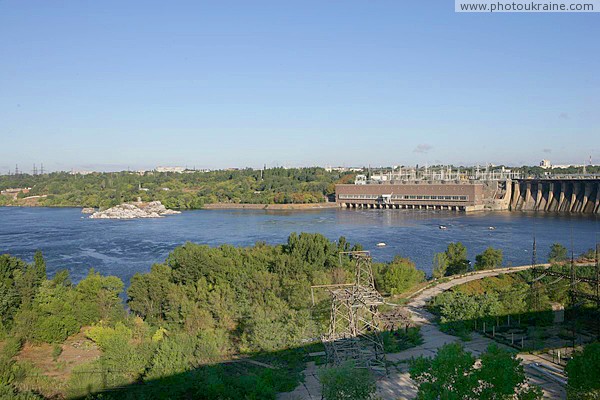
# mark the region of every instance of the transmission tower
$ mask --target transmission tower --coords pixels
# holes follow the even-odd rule
[[[595,252],[595,272],[594,277],[578,275],[577,270],[577,266],[574,259],[574,251],[571,249],[571,259],[568,272],[563,271],[547,270],[545,274],[552,276],[569,279],[569,295],[570,305],[574,311],[587,300],[596,303],[598,318],[598,340],[600,340],[600,266],[599,261],[600,243],[597,242]],[[586,283],[592,287],[593,293],[581,291],[578,286],[579,283]],[[573,348],[575,346],[576,336],[576,319],[574,315],[572,318],[573,344]]]
[[[355,262],[355,282],[351,284],[317,286],[328,289],[331,297],[331,309],[329,331],[321,338],[326,350],[327,359],[330,364],[338,365],[351,360],[357,368],[366,368],[377,374],[387,375],[383,342],[380,334],[381,328],[381,322],[378,307],[384,303],[383,297],[375,288],[372,269],[372,260],[369,251],[340,252],[340,259],[344,256],[348,256]]]
[[[539,281],[544,277],[541,270],[538,266],[537,261],[537,246],[535,234],[533,238],[532,255],[532,280],[530,288],[531,292],[532,307],[534,312],[538,312],[540,307],[541,284]],[[537,324],[537,318],[536,320],[536,326]]]

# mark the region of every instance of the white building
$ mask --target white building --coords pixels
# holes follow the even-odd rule
[[[156,172],[168,172],[179,173],[183,173],[186,169],[185,167],[171,166],[159,166],[155,168]]]
[[[552,167],[550,160],[547,160],[545,159],[540,162],[539,166],[545,169],[549,168],[553,168]]]

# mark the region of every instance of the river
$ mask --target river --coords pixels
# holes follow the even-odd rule
[[[581,254],[600,240],[600,216],[590,216],[499,212],[466,214],[459,213],[409,210],[361,210],[331,209],[308,211],[212,210],[185,211],[181,214],[158,219],[118,220],[92,220],[83,215],[78,208],[32,208],[0,207],[0,254],[8,253],[30,261],[36,249],[40,249],[46,257],[49,275],[64,267],[69,270],[74,281],[81,279],[91,267],[102,273],[120,276],[127,284],[134,273],[148,271],[153,263],[162,262],[173,248],[188,241],[216,246],[226,243],[241,246],[251,245],[258,241],[274,244],[284,243],[291,232],[321,233],[333,241],[344,235],[351,243],[361,243],[365,249],[371,250],[375,261],[388,261],[398,254],[412,259],[418,267],[430,274],[434,253],[444,251],[449,242],[461,241],[467,246],[469,258],[474,262],[475,256],[489,246],[501,249],[504,254],[504,265],[519,265],[531,263],[533,235],[537,240],[538,262],[545,262],[551,243],[558,242],[570,249],[572,237],[575,254]],[[385,247],[375,247],[378,242],[387,243]],[[445,225],[447,229],[441,230],[439,225]]]

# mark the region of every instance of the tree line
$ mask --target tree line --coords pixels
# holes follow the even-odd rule
[[[280,168],[258,169],[221,170],[205,172],[192,171],[188,173],[148,172],[141,174],[126,171],[106,173],[96,172],[84,175],[59,172],[41,175],[0,175],[0,190],[11,188],[31,188],[30,192],[19,194],[16,201],[7,195],[0,196],[0,205],[22,204],[22,198],[30,196],[46,196],[37,199],[39,206],[67,206],[108,208],[124,202],[135,201],[140,197],[144,201],[161,201],[167,208],[188,209],[197,209],[208,203],[257,203],[261,204],[316,203],[325,201],[335,192],[335,183],[352,181],[354,175],[337,172],[329,172],[320,167],[302,168]]]

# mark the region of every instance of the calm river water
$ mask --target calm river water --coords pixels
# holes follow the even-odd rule
[[[471,261],[488,246],[504,250],[504,265],[518,265],[531,263],[532,239],[535,232],[538,245],[538,261],[545,261],[551,243],[560,242],[569,248],[573,237],[575,255],[593,247],[600,238],[600,218],[596,216],[574,216],[550,214],[500,213],[478,213],[469,215],[444,212],[401,210],[343,210],[333,209],[309,211],[207,210],[190,211],[160,219],[120,220],[94,220],[86,218],[76,208],[22,208],[0,207],[0,254],[8,253],[31,261],[36,248],[42,250],[47,260],[49,275],[62,268],[70,269],[74,282],[82,278],[91,267],[104,274],[111,274],[121,277],[127,284],[134,273],[148,271],[153,263],[162,262],[173,248],[188,241],[216,246],[226,243],[243,246],[262,241],[272,244],[284,243],[291,232],[320,233],[333,240],[343,235],[352,243],[359,243],[371,251],[376,261],[387,261],[397,254],[411,258],[420,269],[430,273],[434,253],[443,251],[449,242],[460,241],[466,244]],[[382,241],[388,245],[380,249],[374,245]],[[440,225],[448,226],[446,230],[439,229]]]

